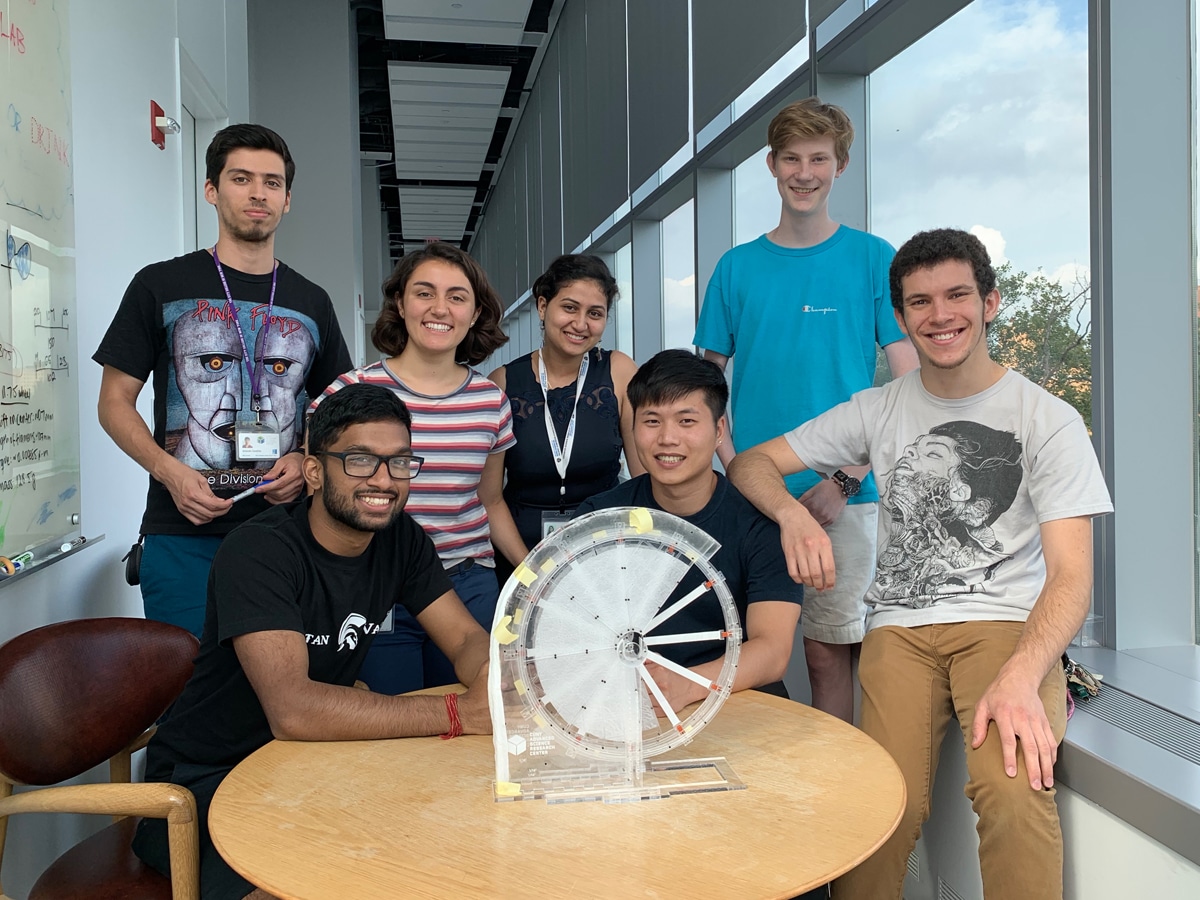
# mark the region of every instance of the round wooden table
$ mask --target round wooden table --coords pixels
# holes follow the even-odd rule
[[[733,696],[699,737],[668,758],[724,756],[747,789],[627,803],[494,802],[492,792],[494,766],[491,736],[327,743],[271,742],[238,765],[215,793],[208,824],[216,847],[233,868],[255,884],[285,900],[396,898],[497,898],[533,896],[575,898],[789,898],[844,873],[876,850],[898,826],[906,791],[897,765],[879,745],[856,729],[805,705],[749,690]]]

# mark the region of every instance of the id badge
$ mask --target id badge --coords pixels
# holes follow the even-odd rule
[[[544,539],[571,522],[573,517],[570,513],[564,514],[548,511],[543,511],[541,514],[542,532],[542,539]]]
[[[269,460],[277,460],[280,456],[280,434],[270,426],[255,422],[238,422],[235,427],[235,457],[237,461],[242,462]]]

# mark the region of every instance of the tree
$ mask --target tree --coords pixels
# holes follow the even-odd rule
[[[1091,357],[1090,284],[1080,279],[1069,288],[1047,278],[1041,270],[1031,274],[1021,271],[1015,272],[1007,262],[996,270],[998,288],[1001,294],[1001,309],[988,331],[988,348],[993,360],[1018,372],[1075,407],[1091,431]],[[876,387],[892,379],[883,350],[877,348]]]
[[[1091,429],[1091,349],[1090,284],[1080,279],[1069,287],[1048,279],[1040,269],[1032,274],[1014,270],[1007,263],[997,268],[997,284],[1002,298],[1001,309],[988,332],[989,349],[993,360],[1017,371],[1074,407]]]

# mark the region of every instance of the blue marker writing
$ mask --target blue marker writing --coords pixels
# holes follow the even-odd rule
[[[231,498],[233,503],[251,496],[255,494],[258,487],[271,483],[275,479],[266,479],[264,478],[256,485],[243,491]]]

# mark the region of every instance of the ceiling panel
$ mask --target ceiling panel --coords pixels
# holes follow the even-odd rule
[[[510,127],[520,115],[524,94],[532,87],[544,45],[565,0],[353,0],[351,7],[358,35],[360,138],[364,159],[379,160],[380,201],[393,258],[401,248],[411,249],[430,237],[464,242],[469,239],[482,205],[475,200],[486,196],[507,151]]]
[[[400,191],[404,228],[408,236],[434,237],[452,241],[461,240],[474,201],[475,189],[470,187],[433,187],[401,186]]]
[[[388,68],[393,120],[396,174],[399,179],[445,180],[477,180],[482,172],[509,77],[508,67],[391,62]]]
[[[454,42],[493,45],[517,45],[521,43],[532,0],[383,0],[385,36],[390,40],[437,42]]]

